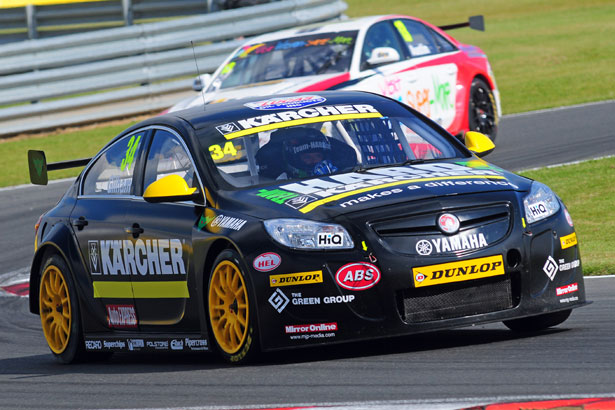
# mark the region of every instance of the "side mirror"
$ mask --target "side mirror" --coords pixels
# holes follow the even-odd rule
[[[146,189],[143,196],[146,201],[151,203],[168,202],[178,202],[192,200],[196,200],[201,198],[201,194],[195,191],[198,189],[194,187],[189,187],[185,180],[181,177],[175,174],[171,174],[160,179],[150,184]]]
[[[371,53],[371,57],[367,61],[368,66],[375,66],[383,64],[395,62],[400,61],[400,56],[397,50],[393,48],[389,47],[378,47],[373,49]]]
[[[483,157],[490,153],[495,149],[495,145],[491,139],[485,135],[479,132],[473,131],[468,131],[465,135],[465,145],[468,149],[479,157]]]
[[[208,87],[211,81],[211,74],[207,73],[209,74],[203,74],[199,76],[196,77],[194,81],[192,86],[193,90],[199,92]]]

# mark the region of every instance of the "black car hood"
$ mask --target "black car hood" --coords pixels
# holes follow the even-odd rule
[[[466,161],[453,161],[401,166],[376,168],[359,172],[353,172],[297,181],[284,181],[277,184],[235,191],[225,191],[220,193],[220,208],[231,209],[258,218],[300,218],[318,220],[327,220],[343,214],[412,201],[448,196],[498,191],[529,191],[531,180],[516,175],[478,159],[471,159]]]

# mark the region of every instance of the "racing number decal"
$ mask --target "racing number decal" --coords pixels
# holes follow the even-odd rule
[[[132,136],[128,143],[126,154],[125,158],[122,161],[121,166],[121,170],[129,170],[131,165],[134,160],[135,153],[140,141],[141,135],[138,135],[135,141],[135,136]]]
[[[224,144],[224,148],[217,144],[214,144],[209,147],[209,151],[211,152],[211,157],[215,160],[219,160],[223,158],[227,155],[234,157],[238,154],[235,146],[232,141],[229,141]]]

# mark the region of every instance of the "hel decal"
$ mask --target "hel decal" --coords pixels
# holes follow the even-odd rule
[[[273,270],[280,266],[281,262],[281,257],[276,253],[272,252],[268,252],[260,255],[255,258],[253,262],[253,266],[257,271],[264,272],[272,271]]]
[[[339,286],[346,289],[356,291],[365,290],[371,288],[378,283],[381,277],[381,274],[379,270],[375,265],[365,262],[360,262],[356,263],[350,263],[343,266],[336,272],[335,279]]]
[[[290,111],[285,111],[253,117],[237,121],[241,130],[223,134],[227,140],[259,132],[300,125],[340,120],[364,118],[379,118],[383,116],[372,106],[367,104],[320,106]]]
[[[567,221],[570,226],[573,227],[573,221],[567,209],[565,207],[564,209],[564,214]]]
[[[109,327],[120,328],[137,328],[137,320],[135,308],[133,305],[107,305],[106,307],[108,315],[108,323]]]
[[[182,258],[183,253],[182,242],[178,239],[171,239],[147,240],[137,239],[136,241],[124,240],[110,240],[88,241],[90,255],[90,261],[94,267],[93,260],[98,259],[100,249],[100,269],[92,269],[92,275],[138,275],[142,276],[153,275],[184,275],[186,271],[184,262]]]
[[[306,95],[302,96],[286,97],[278,98],[274,98],[262,101],[247,103],[243,106],[257,110],[269,110],[292,109],[302,108],[325,102],[326,98],[316,95]]]
[[[558,266],[556,262],[553,258],[553,257],[549,256],[544,265],[543,268],[544,273],[548,276],[551,281],[553,281],[557,272],[558,272]]]
[[[294,285],[321,283],[323,282],[323,278],[322,271],[313,271],[307,272],[273,275],[270,276],[270,287],[276,287]]]
[[[561,249],[566,249],[575,245],[577,245],[577,240],[576,233],[573,232],[572,234],[566,236],[560,237]]]
[[[338,326],[336,322],[330,323],[309,324],[303,325],[285,325],[285,334],[306,333],[316,332],[331,331],[338,331]]]
[[[503,263],[503,259],[501,255],[497,255],[488,257],[434,265],[413,268],[412,272],[415,288],[470,280],[501,275],[505,274]]]

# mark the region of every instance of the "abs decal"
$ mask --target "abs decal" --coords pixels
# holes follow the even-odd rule
[[[378,268],[373,264],[365,262],[348,263],[337,270],[335,278],[338,285],[345,289],[356,291],[368,290],[378,283],[381,277],[381,274]]]

